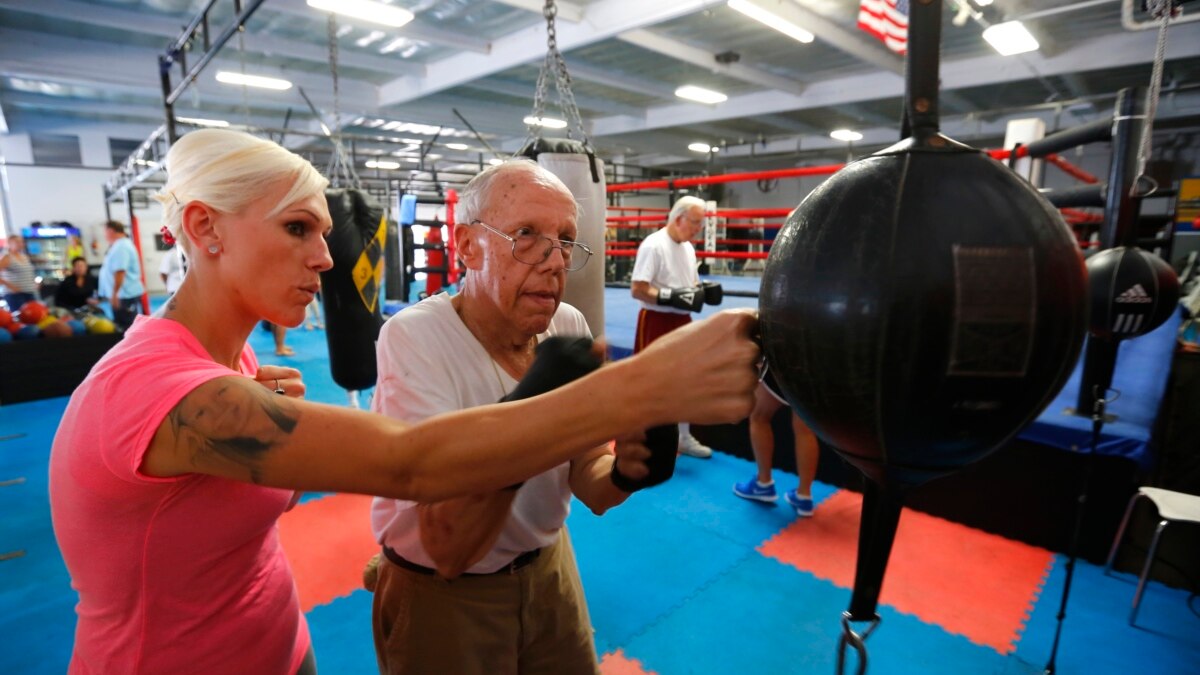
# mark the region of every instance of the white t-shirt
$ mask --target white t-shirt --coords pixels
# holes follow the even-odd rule
[[[699,281],[695,251],[691,241],[676,242],[669,235],[665,226],[645,238],[638,247],[631,280],[648,282],[655,288],[675,288],[697,286]],[[640,305],[647,310],[690,315],[689,311],[642,301]]]
[[[175,246],[164,254],[160,264],[159,273],[166,276],[165,285],[168,294],[174,294],[178,289],[182,282],[185,272],[181,252],[179,247]]]
[[[447,294],[437,294],[399,312],[382,326],[377,345],[378,382],[372,402],[372,411],[413,423],[440,413],[495,403],[514,388],[516,381],[494,361],[456,313]],[[466,572],[487,573],[498,570],[520,554],[553,543],[568,514],[570,505],[569,462],[527,480],[515,496],[509,517],[492,549]],[[431,568],[436,566],[420,541],[419,518],[415,502],[375,497],[372,507],[372,530],[378,542],[389,547],[409,561]],[[571,305],[560,303],[547,331],[537,336],[539,342],[550,336],[592,336],[583,315]]]

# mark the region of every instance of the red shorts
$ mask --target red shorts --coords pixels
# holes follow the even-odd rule
[[[692,318],[690,314],[681,314],[649,310],[642,308],[639,313],[635,338],[634,353],[639,353],[657,339],[670,332],[691,322]]]

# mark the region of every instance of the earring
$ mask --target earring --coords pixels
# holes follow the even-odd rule
[[[211,254],[215,255],[220,251],[219,245],[214,244],[209,246],[207,250]]]

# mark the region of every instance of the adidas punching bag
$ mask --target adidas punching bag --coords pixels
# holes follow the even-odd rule
[[[346,390],[357,391],[374,386],[376,381],[375,342],[382,324],[381,297],[387,226],[383,208],[368,194],[360,189],[326,189],[326,197],[333,224],[328,240],[333,267],[321,274],[323,304],[326,320],[326,333],[330,356],[330,368],[334,382]]]
[[[955,471],[996,450],[1039,414],[1066,380],[1078,356],[1086,325],[1087,279],[1076,241],[1056,209],[1025,181],[987,155],[938,134],[937,99],[941,2],[911,3],[906,105],[907,139],[848,165],[811,193],[789,217],[771,249],[762,280],[760,316],[763,347],[769,367],[792,408],[813,431],[867,477],[856,576],[849,618],[855,621],[877,620],[877,601],[906,490]]]

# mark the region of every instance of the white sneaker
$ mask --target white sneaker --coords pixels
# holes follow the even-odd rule
[[[711,448],[703,444],[691,435],[687,434],[680,439],[678,447],[679,453],[687,456],[704,459],[711,458],[713,452]]]

